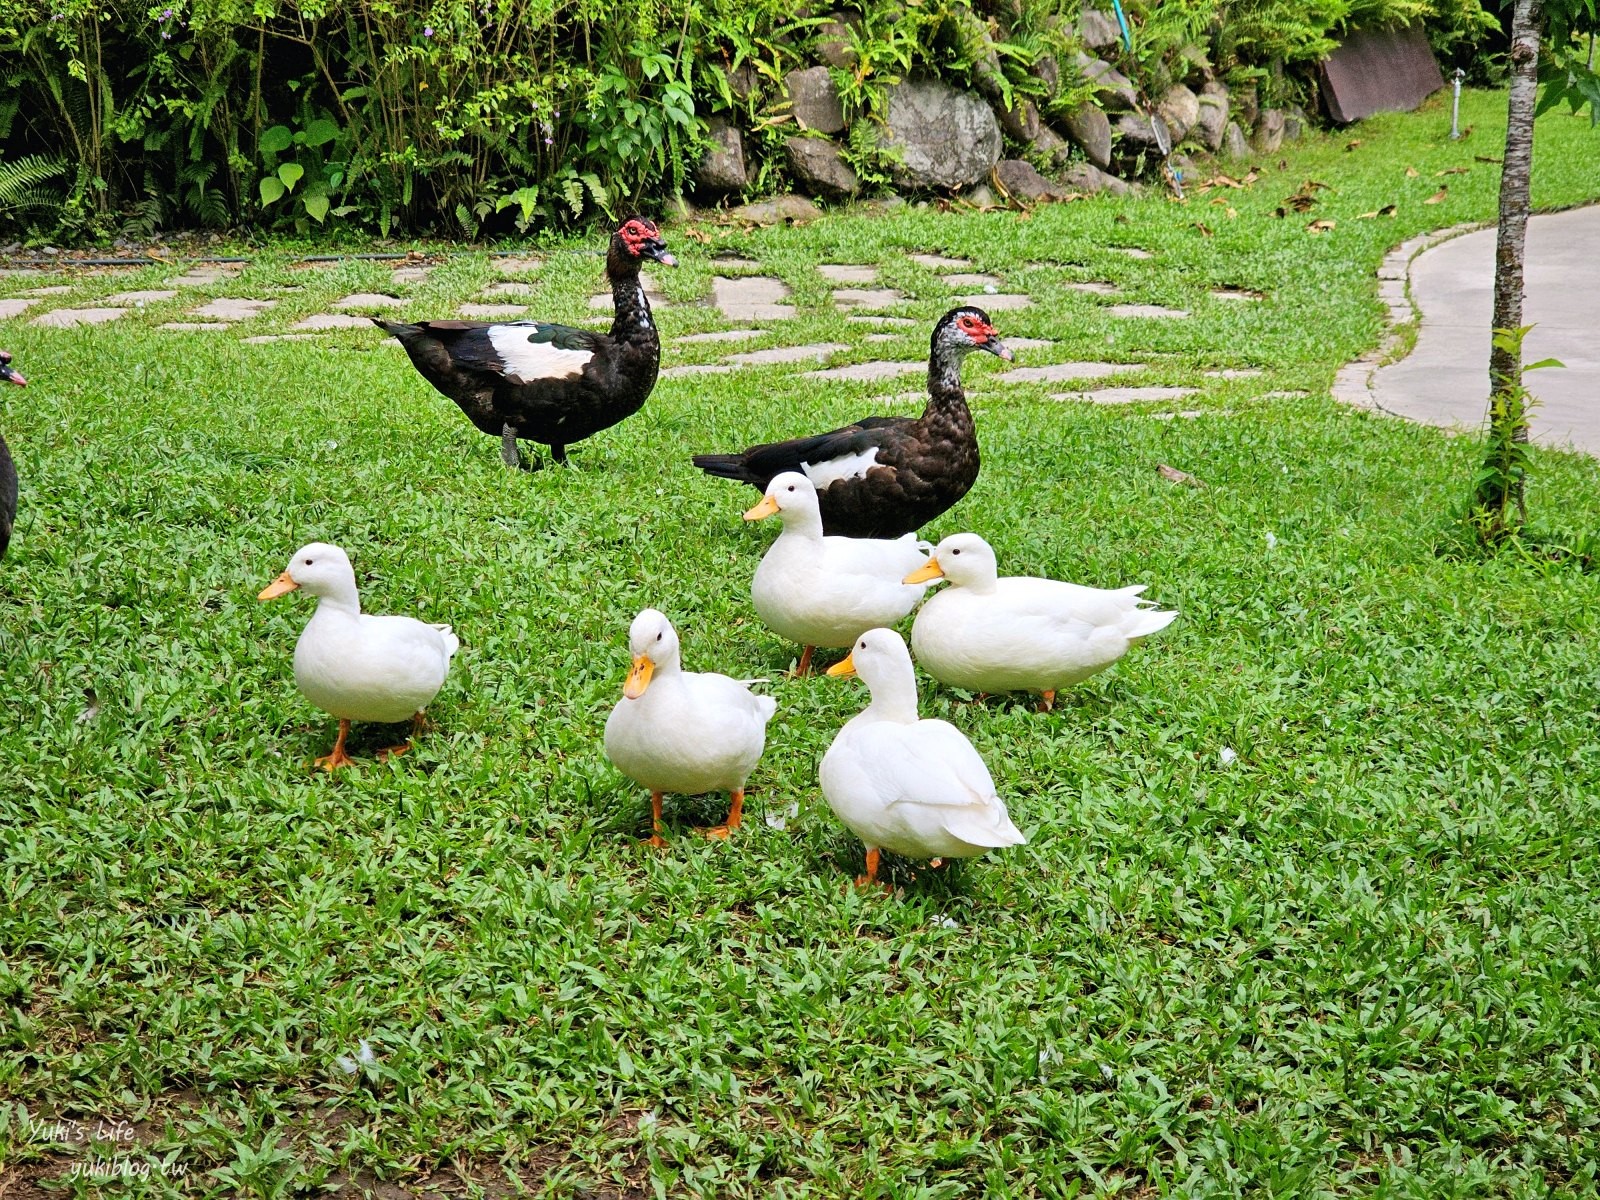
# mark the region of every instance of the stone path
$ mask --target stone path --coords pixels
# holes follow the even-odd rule
[[[884,285],[878,265],[823,262],[815,269],[843,322],[877,327],[857,342],[815,341],[791,345],[782,338],[782,324],[798,316],[790,286],[782,279],[757,273],[761,264],[737,256],[717,257],[707,308],[738,327],[682,334],[669,340],[668,363],[659,376],[666,380],[770,368],[826,383],[876,382],[925,374],[928,317],[874,311],[916,303],[918,311],[948,306],[936,286],[931,292]],[[261,322],[280,302],[268,296],[238,296],[184,301],[185,289],[229,283],[240,272],[215,265],[195,267],[166,281],[166,286],[124,291],[54,309],[46,297],[86,292],[85,286],[37,286],[28,295],[0,300],[0,321],[21,318],[59,327],[114,321],[157,305],[156,327],[174,334],[224,332],[246,322]],[[1197,387],[1095,387],[1095,381],[1144,372],[1150,364],[1135,362],[1039,362],[1057,347],[1052,339],[1013,336],[1005,344],[1027,361],[983,374],[980,388],[1086,384],[1085,390],[1047,393],[1050,399],[1110,403],[1180,399],[1195,394]],[[354,292],[328,302],[325,308],[240,341],[254,345],[288,341],[325,342],[331,330],[373,330],[368,315],[414,308],[406,289],[427,281],[432,266],[410,262],[389,272],[394,291]],[[905,256],[964,303],[1003,313],[1032,307],[1034,298],[1019,290],[1008,291],[1005,276],[975,269],[972,260],[941,253],[921,253]],[[540,289],[526,278],[544,267],[539,257],[495,258],[490,265],[497,278],[485,283],[473,301],[454,306],[459,316],[493,321],[528,319]],[[1184,319],[1188,310],[1125,302],[1100,309],[1111,317]],[[1118,296],[1122,289],[1112,280],[1078,279],[1059,286],[1097,296]],[[861,342],[884,345],[889,358],[829,365]],[[1262,374],[1254,368],[1220,365],[1198,372],[1208,378],[1232,381]],[[718,361],[671,363],[674,347],[712,347]],[[1257,300],[1260,294],[1220,284],[1207,292],[1219,300]],[[669,308],[647,272],[640,279],[656,309]],[[916,406],[927,398],[919,389],[879,400]],[[1035,264],[1041,269],[1083,274],[1082,264]],[[587,302],[596,311],[611,307],[610,295],[596,295]],[[285,295],[306,290],[304,286],[261,288]],[[771,344],[740,350],[739,344],[769,340]],[[1152,257],[1132,247],[1122,250],[1132,257]],[[385,338],[376,344],[397,348]]]
[[[1405,359],[1372,372],[1366,389],[1341,374],[1344,399],[1368,400],[1381,410],[1445,428],[1480,430],[1486,420],[1496,230],[1491,228],[1452,238],[1409,259],[1410,294],[1421,316],[1415,347]],[[1534,441],[1600,456],[1600,339],[1596,338],[1594,264],[1600,261],[1600,206],[1534,216],[1528,225],[1523,323],[1535,325],[1524,345],[1524,362],[1556,357],[1565,367],[1527,374],[1526,383],[1538,400],[1530,419]],[[1386,262],[1390,292],[1404,288],[1403,259],[1400,272]]]

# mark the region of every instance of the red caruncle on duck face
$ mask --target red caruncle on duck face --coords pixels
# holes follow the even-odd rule
[[[957,318],[956,326],[963,333],[975,344],[981,346],[995,335],[995,331],[991,325],[972,315],[963,315]]]
[[[635,217],[627,220],[617,231],[617,236],[629,254],[636,258],[649,258],[667,265],[676,265],[676,260],[667,252],[665,243],[656,224],[646,219]]]

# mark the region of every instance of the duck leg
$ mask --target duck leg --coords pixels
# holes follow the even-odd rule
[[[866,849],[866,873],[855,880],[855,887],[860,888],[865,888],[873,886],[877,883],[877,876],[880,859],[880,850],[874,846]]]
[[[379,751],[377,756],[380,760],[402,755],[410,749],[415,739],[419,737],[425,728],[426,722],[424,713],[419,710],[413,718],[411,735],[406,741]]]
[[[551,457],[554,462],[561,465],[568,465],[565,445],[561,444],[551,444]]]
[[[794,678],[804,677],[809,673],[814,646],[805,645],[801,657],[794,672]]]
[[[654,790],[651,795],[653,833],[651,837],[644,840],[644,844],[656,847],[664,847],[668,845],[667,841],[662,835],[662,805],[663,793]]]
[[[1041,698],[1039,711],[1044,712],[1048,712],[1052,711],[1056,695],[1056,690],[1048,690],[1041,693]]]
[[[350,723],[349,719],[339,719],[339,730],[335,745],[327,756],[317,757],[313,765],[331,773],[341,767],[353,764],[355,760],[346,754],[344,747],[349,733]]]
[[[721,825],[702,830],[703,834],[706,838],[728,839],[733,832],[739,828],[742,820],[742,808],[744,797],[744,789],[740,788],[730,792],[730,809],[726,821]]]

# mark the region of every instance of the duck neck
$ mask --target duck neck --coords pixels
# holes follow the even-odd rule
[[[819,507],[807,510],[795,509],[785,510],[782,514],[782,534],[794,537],[819,540],[824,536],[824,526]]]
[[[638,259],[614,247],[608,254],[606,270],[612,289],[614,317],[611,333],[612,339],[637,345],[659,346],[658,337],[649,303],[645,295],[640,273],[640,263]]]
[[[917,693],[914,673],[910,670],[892,672],[892,676],[876,680],[870,687],[871,701],[861,715],[870,720],[886,721],[904,724],[913,724],[918,720]]]
[[[355,618],[360,616],[361,612],[358,592],[352,579],[348,585],[341,585],[320,595],[315,617],[330,616]]]
[[[929,401],[922,418],[925,424],[964,438],[972,432],[973,424],[961,384],[960,371],[963,355],[937,346],[930,356],[928,376]]]

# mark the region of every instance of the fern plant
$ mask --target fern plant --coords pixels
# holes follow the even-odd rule
[[[58,216],[67,198],[63,187],[46,185],[68,174],[64,159],[33,155],[12,160],[0,159],[0,214],[15,215],[46,213]]]

